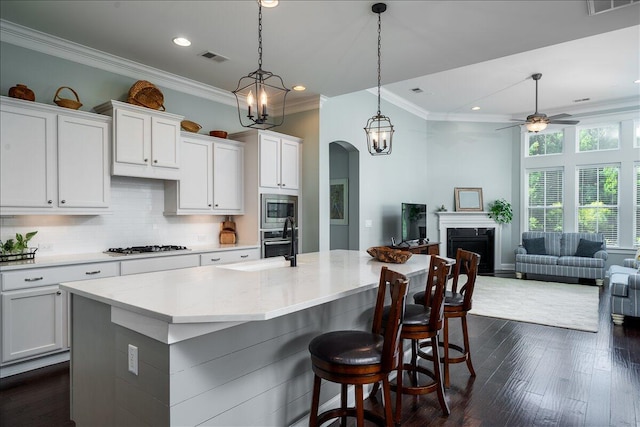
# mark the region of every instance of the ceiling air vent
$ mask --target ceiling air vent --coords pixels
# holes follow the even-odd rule
[[[412,92],[417,93],[422,93],[423,91],[422,89],[418,88],[415,88],[411,89]]]
[[[588,9],[589,15],[593,15],[608,11],[636,3],[640,3],[640,0],[587,0]]]
[[[210,59],[219,63],[224,62],[228,60],[229,59],[223,56],[209,51],[206,51],[199,56],[201,56],[205,58]]]

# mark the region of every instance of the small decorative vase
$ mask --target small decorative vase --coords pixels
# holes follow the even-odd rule
[[[23,84],[18,84],[15,86],[10,88],[8,92],[9,97],[31,101],[35,101],[35,95],[33,91]]]

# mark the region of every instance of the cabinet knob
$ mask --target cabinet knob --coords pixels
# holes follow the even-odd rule
[[[148,162],[148,158],[145,158],[144,161],[145,163]]]
[[[282,183],[281,186],[284,187],[287,185],[284,183]]]
[[[52,200],[48,200],[47,202],[48,204],[52,204]]]
[[[153,161],[155,165],[156,164],[158,163],[158,160],[155,160]]]
[[[212,205],[210,204],[208,204],[208,207],[212,207]]]
[[[62,201],[61,199],[61,204],[65,204],[66,202],[67,201],[63,199]]]
[[[215,207],[218,207],[220,205],[216,204],[215,203]]]
[[[61,291],[57,291],[56,294],[56,295],[60,295],[63,293]]]

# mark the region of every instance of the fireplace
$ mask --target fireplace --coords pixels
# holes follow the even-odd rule
[[[458,248],[474,252],[480,255],[479,273],[494,273],[494,257],[495,235],[494,228],[447,228],[447,257],[455,259]]]
[[[437,212],[438,218],[438,228],[441,253],[446,256],[455,258],[457,247],[461,247],[479,253],[481,256],[480,272],[508,269],[508,266],[503,265],[501,257],[502,249],[502,226],[489,217],[487,212]],[[455,238],[453,244],[457,246],[452,250],[448,249],[450,245],[448,229],[471,229],[471,231],[459,233]],[[459,244],[459,240],[466,240],[465,244]],[[492,243],[485,242],[485,240],[492,240]],[[490,233],[490,237],[485,235]]]

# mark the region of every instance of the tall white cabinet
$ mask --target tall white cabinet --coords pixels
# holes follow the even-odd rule
[[[104,116],[26,101],[3,97],[0,100],[0,142],[1,146],[0,167],[0,209],[2,214],[98,214],[107,212],[110,201],[109,149],[110,137],[110,118]]]
[[[199,214],[222,215],[240,215],[244,213],[244,145],[240,142],[191,133],[183,132],[181,140],[181,158],[180,177],[179,181],[165,181],[165,215],[188,215]]]
[[[260,151],[259,157],[260,161],[260,187],[278,190],[284,189],[291,190],[298,190],[300,181],[299,174],[299,152],[300,142],[291,137],[267,132],[258,134]]]

